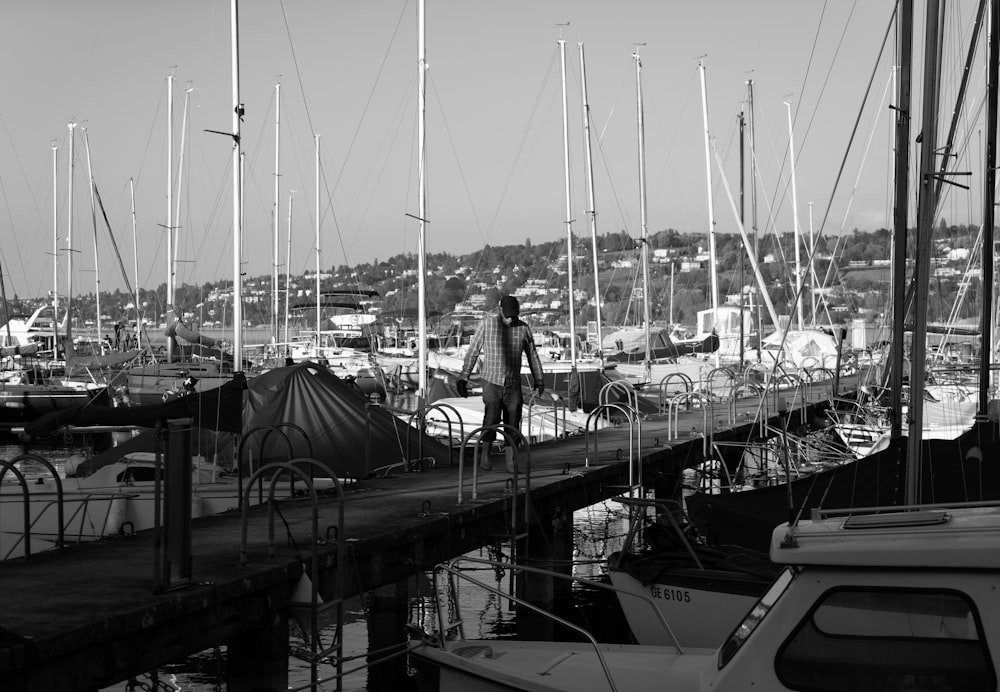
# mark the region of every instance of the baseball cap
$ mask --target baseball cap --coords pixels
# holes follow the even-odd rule
[[[516,297],[512,296],[503,296],[500,301],[500,308],[504,317],[510,318],[511,317],[515,317],[519,315],[519,303]]]

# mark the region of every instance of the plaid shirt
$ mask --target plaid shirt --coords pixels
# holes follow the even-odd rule
[[[529,366],[536,386],[544,381],[542,367],[529,326],[518,318],[508,327],[499,316],[483,318],[474,335],[464,361],[459,379],[468,379],[482,351],[483,361],[481,374],[484,381],[503,386],[513,386],[520,384],[521,358],[522,351],[527,354]]]

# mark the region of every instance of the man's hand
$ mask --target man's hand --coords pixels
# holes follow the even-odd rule
[[[537,396],[541,396],[544,392],[545,388],[544,386],[544,382],[538,380],[535,384],[535,388]]]
[[[461,397],[467,398],[468,396],[467,380],[463,379],[459,379],[456,383],[456,387],[458,392]]]

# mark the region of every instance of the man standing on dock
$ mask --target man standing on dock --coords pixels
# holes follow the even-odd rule
[[[521,443],[520,427],[523,402],[520,371],[522,353],[526,353],[535,391],[539,396],[545,391],[542,367],[529,325],[519,319],[519,303],[515,296],[504,296],[499,303],[499,315],[495,318],[484,317],[474,335],[457,381],[458,393],[464,397],[468,396],[468,379],[482,351],[483,357],[482,376],[483,382],[484,426],[496,425],[502,422],[517,430],[517,444]],[[488,452],[497,434],[492,430],[483,432],[481,440],[485,448],[481,461],[482,468],[489,470],[493,467]],[[513,449],[509,447],[507,457],[507,472],[514,473]]]

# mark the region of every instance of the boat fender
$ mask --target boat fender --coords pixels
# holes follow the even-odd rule
[[[112,499],[109,506],[103,534],[105,536],[118,535],[122,530],[124,523],[128,500],[127,496],[122,495]]]

